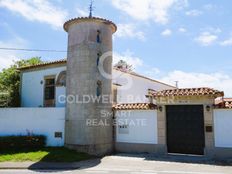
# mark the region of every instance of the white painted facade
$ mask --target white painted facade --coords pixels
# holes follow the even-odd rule
[[[35,135],[43,135],[47,137],[47,146],[63,146],[64,144],[64,137],[65,115],[65,108],[9,108],[7,109],[4,108],[0,109],[0,136],[24,135],[27,135],[27,131],[31,132]],[[55,138],[55,132],[62,132],[62,138]]]
[[[214,121],[215,141],[215,145],[216,147],[220,147],[231,148],[232,146],[232,110],[230,109],[215,109],[214,112]]]
[[[162,83],[151,79],[147,79],[143,77],[140,77],[136,75],[133,75],[116,70],[113,70],[113,83],[121,85],[122,86],[118,86],[118,103],[148,103],[149,101],[146,97],[146,96],[148,93],[148,89],[153,89],[151,90],[159,91],[167,89],[173,89],[175,88],[168,85]]]
[[[158,144],[158,137],[157,114],[157,110],[125,110],[120,111],[116,111],[116,142],[131,143],[153,144]]]
[[[51,76],[55,75],[57,79],[60,72],[66,70],[66,66],[61,66],[63,67],[50,68],[38,70],[31,71],[27,71],[22,73],[21,92],[21,106],[24,107],[43,107],[44,105],[44,78],[47,76]],[[56,107],[65,107],[65,103],[60,103],[58,99],[59,95],[65,95],[65,87],[56,87],[56,93],[55,91],[56,99]]]
[[[119,103],[146,103],[150,101],[145,97],[148,93],[148,89],[156,90],[158,91],[166,89],[175,88],[168,85],[161,83],[157,81],[140,77],[126,73],[121,72],[113,69],[113,80],[112,80],[114,84],[118,84],[117,91],[118,96],[117,101]],[[36,70],[32,70],[22,71],[21,98],[21,107],[44,107],[44,76],[51,76],[55,75],[57,79],[60,72],[66,70],[66,66],[62,66],[53,68],[49,67]],[[66,88],[64,87],[56,87],[56,107],[65,107],[64,97]]]

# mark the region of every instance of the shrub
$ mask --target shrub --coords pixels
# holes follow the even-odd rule
[[[0,92],[0,108],[4,107],[8,107],[10,102],[10,94],[6,92]]]
[[[27,149],[40,148],[45,147],[46,143],[46,137],[41,135],[38,136],[34,135],[32,136],[6,136],[0,137],[0,150],[9,149]]]
[[[3,91],[7,92],[9,96],[8,96],[6,101],[5,96],[3,96],[2,101],[2,105],[0,102],[0,107],[19,107],[20,105],[20,73],[19,68],[27,66],[36,65],[42,63],[40,57],[33,57],[33,58],[16,61],[15,63],[8,68],[1,71],[0,72],[0,92],[4,92]],[[1,99],[1,95],[0,97]]]

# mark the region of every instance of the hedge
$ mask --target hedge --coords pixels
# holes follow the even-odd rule
[[[42,135],[34,135],[32,136],[6,136],[0,137],[0,150],[9,149],[25,149],[38,148],[45,147],[46,143],[46,137]]]

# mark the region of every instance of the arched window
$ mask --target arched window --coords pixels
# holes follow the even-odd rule
[[[102,83],[99,79],[97,82],[97,86],[96,93],[97,97],[101,96],[102,92]]]
[[[62,73],[61,71],[57,78],[56,82],[56,86],[66,86],[66,71],[62,71]]]
[[[100,34],[101,33],[100,30],[97,30],[97,39],[96,37],[97,43],[101,43]]]

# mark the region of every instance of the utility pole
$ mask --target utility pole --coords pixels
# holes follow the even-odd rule
[[[176,88],[178,88],[179,84],[178,86],[179,81],[175,81],[176,86],[175,84]]]

